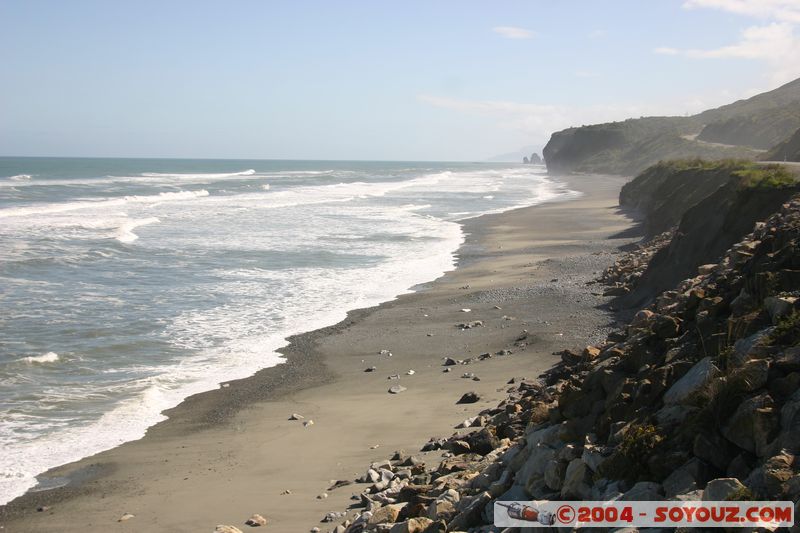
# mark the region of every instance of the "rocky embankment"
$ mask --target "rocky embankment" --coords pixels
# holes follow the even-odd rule
[[[564,350],[561,363],[535,381],[510,382],[507,400],[461,423],[474,431],[428,442],[421,450],[445,449],[444,459],[434,465],[426,465],[418,456],[401,452],[369,466],[357,483],[363,483],[354,514],[332,512],[321,520],[340,524],[329,528],[336,532],[382,531],[395,533],[495,531],[491,516],[494,500],[554,499],[689,500],[799,500],[800,478],[795,457],[800,447],[800,197],[789,202],[728,251],[719,263],[700,266],[698,275],[685,280],[637,314],[625,329],[612,333],[605,342],[576,353]]]

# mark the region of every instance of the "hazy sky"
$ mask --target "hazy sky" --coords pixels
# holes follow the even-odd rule
[[[479,160],[526,146],[542,147],[551,132],[568,126],[650,114],[682,114],[712,107],[771,88],[800,75],[800,0],[442,1],[164,1],[0,0],[0,155],[432,160]]]

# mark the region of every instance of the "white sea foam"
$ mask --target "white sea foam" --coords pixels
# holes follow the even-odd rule
[[[77,210],[92,209],[100,209],[125,206],[127,204],[153,204],[186,200],[191,200],[210,195],[206,189],[194,191],[162,192],[154,195],[117,197],[100,200],[91,200],[57,203],[40,204],[26,207],[0,209],[0,218],[22,217],[27,216],[60,213]]]
[[[28,174],[21,174],[17,175],[11,176],[7,179],[14,181],[26,181],[31,180],[32,176]]]
[[[239,172],[227,173],[151,173],[149,172],[140,174],[145,177],[171,178],[184,179],[213,179],[244,176],[252,176],[256,174],[254,168]]]
[[[124,253],[129,256],[142,247],[138,260],[146,265],[148,240],[157,244],[159,250],[247,251],[268,250],[278,257],[327,252],[344,262],[342,267],[324,267],[300,261],[296,266],[244,261],[235,268],[222,268],[205,274],[214,279],[213,291],[220,304],[210,308],[187,306],[168,320],[163,335],[176,348],[187,353],[174,361],[152,363],[141,361],[97,371],[116,381],[100,389],[51,387],[45,391],[53,406],[89,397],[109,404],[108,411],[94,419],[60,423],[46,417],[35,426],[41,432],[26,439],[13,438],[12,425],[31,427],[31,420],[13,416],[6,430],[0,430],[0,504],[8,501],[35,485],[36,474],[143,436],[148,427],[164,419],[163,412],[192,394],[217,388],[220,382],[242,378],[283,361],[276,352],[290,335],[331,325],[345,318],[348,309],[372,306],[391,299],[452,269],[464,235],[458,222],[441,218],[447,210],[435,200],[435,194],[487,196],[490,191],[499,200],[463,213],[458,217],[475,216],[492,208],[498,211],[569,196],[569,191],[555,186],[535,170],[475,170],[471,171],[431,172],[403,180],[370,181],[366,178],[347,182],[342,171],[324,171],[338,182],[253,192],[253,187],[210,195],[205,190],[67,202],[67,207],[55,203],[15,208],[28,211],[9,215],[10,208],[0,211],[8,231],[29,231],[33,225],[49,235],[54,227],[71,235],[110,236],[122,242],[134,241],[136,227],[157,223],[157,239],[143,239]],[[144,176],[183,184],[189,179],[218,179],[185,174]],[[89,306],[111,297],[85,293]],[[516,186],[513,206],[502,191],[510,185]],[[111,262],[113,258],[105,251],[100,256]],[[438,209],[442,215],[435,217],[428,212]],[[292,174],[275,171],[275,178]],[[280,213],[263,210],[282,209]]]
[[[132,220],[120,226],[116,233],[116,239],[121,242],[128,243],[135,241],[139,236],[132,232],[135,228],[146,225],[161,222],[157,217],[151,217],[150,218],[138,220]]]
[[[59,361],[59,355],[54,352],[48,352],[38,356],[33,356],[25,357],[24,361],[28,363],[51,363]]]

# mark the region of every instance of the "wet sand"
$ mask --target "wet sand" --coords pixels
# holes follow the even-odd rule
[[[460,251],[458,268],[415,292],[373,308],[353,311],[340,324],[294,337],[284,351],[287,362],[216,390],[194,396],[168,412],[169,419],[150,429],[144,438],[46,473],[45,482],[70,481],[64,488],[29,493],[0,509],[0,526],[4,532],[211,532],[218,523],[248,529],[242,523],[254,512],[269,518],[269,531],[304,532],[315,526],[328,530],[320,521],[328,511],[346,511],[362,486],[355,484],[327,491],[333,480],[353,480],[363,474],[371,462],[388,458],[395,449],[415,453],[430,437],[450,435],[458,423],[504,397],[506,381],[513,376],[536,377],[558,360],[552,351],[581,347],[604,338],[615,317],[602,308],[608,299],[599,295],[600,287],[587,284],[612,262],[617,248],[630,242],[631,220],[616,207],[622,178],[601,176],[568,177],[569,186],[584,193],[578,200],[540,205],[466,221],[467,241]],[[489,352],[493,357],[443,373],[442,357],[462,359]],[[482,395],[478,404],[456,405],[458,398],[469,390]],[[521,349],[513,345],[523,329],[529,331],[529,345]],[[456,324],[480,320],[485,326],[462,330]],[[386,392],[398,382],[408,389],[397,395]],[[292,413],[298,413],[315,424],[287,420]],[[437,454],[418,454],[429,462],[437,461]],[[136,515],[128,521],[116,522],[124,512]],[[464,372],[475,373],[481,381],[462,378]],[[512,350],[511,355],[496,355],[502,350]]]

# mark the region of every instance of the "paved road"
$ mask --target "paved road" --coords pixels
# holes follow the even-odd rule
[[[794,174],[800,177],[800,162],[795,162],[773,161],[760,161],[757,163],[766,165],[769,164],[779,164],[784,166]]]

